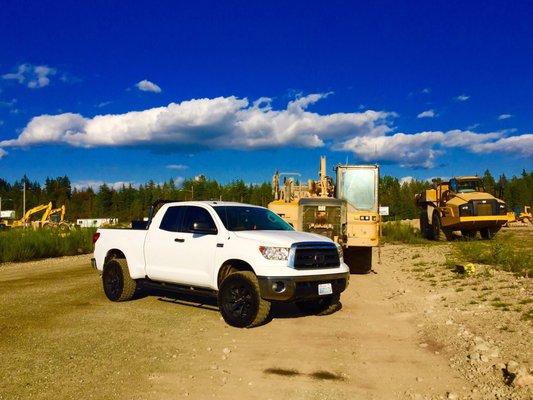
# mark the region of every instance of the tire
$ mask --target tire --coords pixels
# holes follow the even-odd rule
[[[480,232],[481,238],[485,240],[491,240],[500,229],[501,228],[484,228],[480,230]]]
[[[430,224],[429,225],[429,220],[427,214],[427,210],[425,209],[420,212],[420,218],[419,216],[420,224],[420,231],[422,236],[427,239],[431,239],[432,238],[431,233],[432,228]]]
[[[461,230],[461,233],[464,238],[468,239],[472,239],[476,238],[477,232],[476,230]]]
[[[372,269],[372,247],[349,247],[344,250],[344,259],[345,263],[349,266],[351,274],[368,274]]]
[[[70,231],[70,226],[66,223],[60,223],[58,227],[60,232],[66,232]]]
[[[131,278],[126,260],[114,258],[105,263],[102,277],[102,281],[105,295],[110,301],[118,302],[131,300],[135,294],[138,286],[136,281]]]
[[[441,218],[438,212],[434,211],[432,220],[431,229],[431,239],[436,241],[445,240],[449,241],[453,239],[453,234],[451,230],[442,228]]]
[[[234,327],[243,328],[250,328],[262,324],[268,317],[270,311],[271,303],[261,298],[259,284],[257,278],[253,272],[249,271],[240,271],[228,275],[222,282],[219,288],[218,297],[218,303],[221,315],[227,324]]]
[[[324,297],[312,300],[300,301],[295,303],[296,305],[302,313],[310,315],[327,315],[331,314],[340,309],[340,294],[332,295],[333,296]]]

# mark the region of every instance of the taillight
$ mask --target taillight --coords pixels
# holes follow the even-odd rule
[[[100,236],[100,234],[101,233],[98,232],[94,233],[92,239],[94,245],[99,238]]]

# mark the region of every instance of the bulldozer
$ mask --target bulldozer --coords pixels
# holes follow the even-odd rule
[[[345,262],[349,265],[351,273],[369,273],[372,267],[372,248],[379,245],[380,223],[378,196],[379,166],[375,165],[337,165],[334,169],[336,176],[336,181],[326,174],[326,157],[321,156],[318,180],[308,180],[304,185],[294,180],[293,176],[299,174],[275,172],[272,181],[274,199],[267,207],[279,215],[297,230],[315,233],[328,237],[343,247]],[[280,178],[285,175],[282,188]]]
[[[524,206],[522,210],[518,208],[514,212],[512,211],[507,213],[508,219],[506,226],[527,226],[533,224],[533,217],[531,211],[531,206]]]
[[[455,232],[459,231],[463,237],[470,238],[476,237],[478,231],[483,239],[491,239],[508,220],[506,203],[486,192],[480,177],[476,176],[459,176],[444,182],[434,182],[434,187],[415,195],[415,202],[420,211],[420,230],[423,236],[431,240],[452,240]]]

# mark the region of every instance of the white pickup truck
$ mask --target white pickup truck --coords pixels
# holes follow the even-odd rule
[[[294,302],[305,312],[317,314],[327,312],[338,304],[341,292],[347,287],[349,280],[349,269],[343,261],[341,248],[328,238],[316,234],[297,232],[276,214],[266,208],[238,203],[209,201],[173,202],[159,201],[153,204],[148,222],[133,224],[134,229],[99,229],[94,236],[95,248],[93,266],[101,272],[104,292],[111,301],[131,300],[141,289],[161,289],[180,292],[186,291],[217,296],[221,314],[228,324],[237,327],[251,327],[261,324],[268,316],[272,302]]]

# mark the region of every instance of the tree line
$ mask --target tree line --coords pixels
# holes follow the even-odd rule
[[[124,222],[145,217],[150,205],[157,199],[184,200],[215,200],[234,201],[266,206],[274,199],[270,183],[246,184],[242,179],[223,184],[203,176],[185,180],[178,186],[173,179],[163,183],[151,181],[139,186],[125,185],[115,188],[105,184],[96,189],[90,187],[82,188],[75,188],[68,177],[47,178],[43,184],[33,181],[25,176],[21,179],[12,183],[0,178],[0,196],[3,210],[10,209],[16,211],[18,217],[22,216],[22,190],[25,182],[26,188],[26,210],[40,204],[52,202],[55,208],[65,204],[67,211],[67,219],[73,221],[79,218],[117,218]],[[379,183],[380,204],[389,206],[390,219],[410,219],[418,217],[419,212],[414,203],[414,195],[430,187],[433,183],[422,180],[401,181],[397,178],[390,176],[382,176]],[[496,180],[487,169],[482,178],[486,191],[505,200],[510,210],[533,204],[533,172],[523,171],[521,175],[510,178],[502,175]]]

